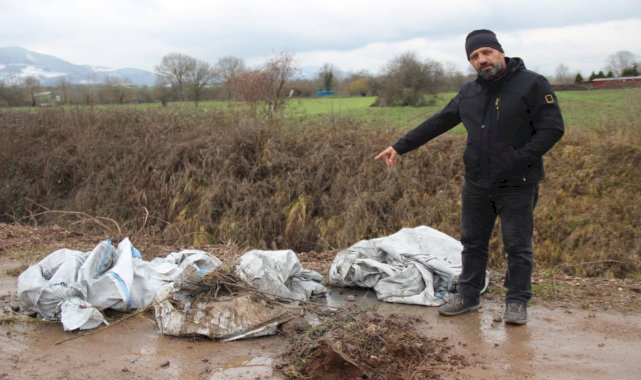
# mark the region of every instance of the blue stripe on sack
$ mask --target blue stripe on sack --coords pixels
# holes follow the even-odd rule
[[[135,258],[142,258],[141,254],[132,244],[132,257]]]
[[[109,272],[108,274],[112,276],[116,281],[117,285],[118,284],[125,294],[127,298],[127,311],[130,311],[132,308],[132,300],[130,292],[126,284],[118,274],[114,272]]]

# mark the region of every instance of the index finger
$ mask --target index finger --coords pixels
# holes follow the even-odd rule
[[[390,148],[388,147],[379,153],[374,159],[376,160],[382,158],[384,156],[389,156],[390,152]]]

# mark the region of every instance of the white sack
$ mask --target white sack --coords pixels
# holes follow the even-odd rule
[[[355,286],[375,289],[378,299],[388,302],[437,306],[443,304],[449,295],[456,290],[456,285],[462,268],[461,261],[462,246],[459,241],[443,233],[426,226],[421,226],[414,228],[405,228],[390,236],[361,241],[337,254],[331,266],[329,276],[330,284],[340,286]],[[489,281],[489,273],[486,279],[486,288]]]
[[[293,317],[297,309],[285,306],[281,303],[267,302],[261,297],[252,297],[251,292],[214,297],[204,296],[197,291],[200,282],[207,283],[207,276],[200,278],[191,268],[183,272],[172,285],[163,287],[158,291],[154,308],[156,321],[162,333],[166,335],[186,337],[201,336],[227,341],[275,334],[279,325]],[[306,301],[312,297],[326,294],[326,289],[321,283],[323,276],[314,271],[304,269],[294,252],[290,250],[270,251],[253,250],[246,253],[237,260],[235,272],[239,279],[256,290],[288,300]]]
[[[53,320],[61,319],[65,330],[96,328],[96,311],[110,308],[121,311],[129,311],[148,306],[162,284],[173,281],[185,267],[194,265],[202,273],[212,270],[221,264],[218,259],[202,251],[188,250],[170,254],[164,258],[158,258],[149,262],[142,260],[140,253],[126,237],[115,249],[109,239],[100,243],[90,252],[85,253],[67,249],[57,250],[23,272],[18,279],[18,295],[23,301],[27,310],[38,313],[46,319]]]
[[[246,253],[238,259],[235,270],[239,278],[249,285],[255,288],[279,297],[297,300],[308,300],[313,296],[325,294],[327,290],[321,283],[323,277],[316,272],[304,269],[302,265],[294,252],[290,250],[264,251],[253,250]]]
[[[207,277],[202,278],[191,268],[185,270],[173,284],[164,286],[156,294],[154,307],[155,319],[162,334],[171,336],[186,337],[200,336],[227,341],[276,334],[278,325],[292,318],[292,311],[279,304],[267,303],[262,297],[252,297],[250,293],[246,293],[230,295],[222,295],[215,298],[203,293],[201,284],[208,282]]]

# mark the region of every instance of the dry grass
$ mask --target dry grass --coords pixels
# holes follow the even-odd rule
[[[443,136],[402,159],[399,167],[389,170],[371,158],[399,136],[398,132],[344,118],[273,119],[263,120],[238,111],[220,110],[140,110],[116,108],[99,110],[44,110],[38,113],[0,112],[0,221],[62,225],[71,230],[121,237],[153,236],[164,241],[200,247],[211,244],[321,251],[349,246],[359,240],[391,234],[401,228],[425,224],[458,238],[464,136]],[[641,149],[631,136],[640,132],[626,124],[624,142],[613,132],[608,140],[572,132],[546,156],[548,179],[543,183],[536,224],[537,259],[541,267],[596,261],[605,264],[576,266],[567,271],[583,275],[622,275],[641,271],[641,206],[637,175],[641,160]],[[491,265],[503,265],[498,234],[494,234]]]
[[[452,347],[446,338],[431,338],[421,334],[417,326],[422,322],[419,318],[402,315],[385,317],[373,311],[364,311],[341,309],[336,314],[314,327],[310,327],[302,333],[289,335],[289,347],[274,366],[287,378],[294,379],[364,378],[375,379],[441,379],[470,364],[467,359],[452,352]]]

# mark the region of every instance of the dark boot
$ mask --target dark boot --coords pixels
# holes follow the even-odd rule
[[[453,316],[457,315],[480,308],[480,302],[476,302],[475,301],[458,294],[455,294],[448,303],[442,305],[438,308],[438,312],[442,315],[447,316]]]
[[[511,302],[507,302],[504,317],[504,321],[506,324],[521,325],[525,324],[527,321],[527,305],[523,303]]]

